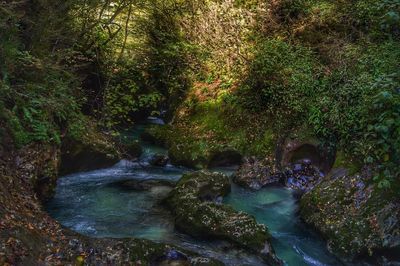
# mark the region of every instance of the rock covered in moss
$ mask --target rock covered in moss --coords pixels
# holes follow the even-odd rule
[[[269,265],[280,265],[281,261],[277,257],[270,243],[271,237],[266,227],[257,223],[253,217],[242,212],[239,212],[228,206],[221,204],[222,197],[228,194],[231,188],[229,178],[223,174],[200,171],[184,175],[170,194],[166,201],[174,215],[177,228],[191,235],[199,237],[212,237],[226,240],[257,254],[261,256]]]
[[[305,194],[301,200],[301,215],[303,219],[317,229],[328,241],[329,248],[335,253],[351,259],[361,255],[372,255],[377,251],[395,249],[400,247],[400,203],[398,192],[387,191],[379,189],[373,182],[369,173],[365,171],[360,175],[349,176],[346,171],[338,169],[333,172],[311,191]]]
[[[213,167],[233,165],[242,163],[242,155],[233,148],[225,145],[216,144],[202,138],[198,138],[190,132],[190,129],[182,127],[182,128],[178,125],[152,125],[142,133],[141,138],[144,140],[154,144],[163,146],[168,149],[168,155],[172,164],[197,169],[201,169]]]
[[[60,174],[64,175],[75,172],[95,170],[95,169],[106,168],[114,165],[120,160],[121,154],[116,147],[116,145],[110,141],[102,141],[94,135],[92,139],[81,139],[67,138],[63,140],[61,151],[62,151],[61,158]]]
[[[281,174],[276,170],[273,161],[267,158],[265,159],[259,159],[252,157],[246,158],[244,162],[239,168],[236,172],[232,180],[237,184],[244,187],[253,189],[258,190],[267,185],[278,184],[283,182]]]

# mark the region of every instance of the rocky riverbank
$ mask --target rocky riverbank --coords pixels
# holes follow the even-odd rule
[[[63,227],[43,210],[42,201],[51,195],[56,183],[60,156],[60,151],[58,147],[47,145],[32,145],[21,150],[7,153],[3,158],[0,169],[0,265],[92,265],[96,264],[107,265],[162,265],[170,263],[181,263],[178,265],[222,265],[218,262],[169,245],[159,244],[147,240],[129,239],[93,239],[79,235]]]
[[[373,178],[371,168],[357,166],[352,159],[345,160],[333,150],[327,149],[313,137],[307,134],[305,130],[299,130],[290,134],[276,144],[275,152],[264,157],[246,157],[234,176],[233,181],[239,185],[254,190],[258,190],[266,186],[285,186],[296,191],[300,202],[300,215],[306,223],[317,230],[326,239],[329,250],[340,257],[343,262],[369,261],[373,264],[394,265],[388,262],[400,260],[396,252],[400,246],[400,234],[399,195],[396,189],[397,183],[390,189],[379,188]],[[162,144],[168,148],[171,155],[177,150],[182,154],[191,154],[192,158],[203,158],[203,166],[207,166],[210,162],[205,155],[211,155],[209,151],[191,148],[199,146],[205,139],[199,140],[192,138],[193,134],[187,134],[180,126],[171,125],[163,127],[159,126],[151,128],[145,133],[144,138],[154,143]],[[189,221],[183,221],[182,225],[189,225],[189,231],[195,228]],[[222,144],[211,145],[210,141],[205,147],[223,147]],[[197,167],[197,159],[187,166]],[[188,141],[180,142],[183,138]]]

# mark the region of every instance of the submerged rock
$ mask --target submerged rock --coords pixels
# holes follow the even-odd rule
[[[274,164],[272,160],[266,159],[261,160],[256,158],[250,157],[252,158],[246,158],[245,161],[239,168],[236,172],[232,180],[237,184],[244,187],[253,189],[258,190],[267,185],[273,184],[277,184],[282,183],[282,175],[275,169]]]
[[[398,195],[395,191],[382,190],[373,182],[370,174],[366,171],[358,175],[349,175],[344,171],[339,169],[334,171],[312,190],[305,194],[301,200],[300,211],[302,217],[304,221],[316,228],[328,241],[328,247],[335,253],[339,255],[350,259],[365,255],[370,256],[377,252],[381,252],[385,250],[392,250],[400,248],[400,201]]]
[[[174,214],[177,228],[195,237],[207,237],[223,239],[228,241],[259,255],[270,265],[281,265],[282,263],[277,257],[270,243],[271,237],[266,227],[257,223],[254,217],[242,212],[239,212],[228,206],[221,204],[221,198],[229,193],[231,188],[229,178],[223,174],[206,172],[201,171],[184,175],[177,185],[171,192],[166,201],[167,204]]]
[[[141,191],[146,191],[150,190],[155,187],[169,187],[172,189],[175,185],[176,183],[172,181],[166,180],[151,179],[147,180],[142,180],[131,179],[127,180],[124,180],[109,184],[111,185],[109,186],[115,186],[123,189]]]

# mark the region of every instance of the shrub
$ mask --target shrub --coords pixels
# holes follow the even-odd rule
[[[251,65],[246,79],[239,92],[239,96],[245,106],[256,111],[266,110],[272,115],[277,117],[277,122],[285,116],[294,117],[298,117],[307,110],[307,98],[312,97],[318,84],[317,75],[319,70],[312,53],[309,49],[296,45],[292,45],[284,41],[277,39],[268,39],[266,40],[260,40],[256,48],[255,58]]]
[[[379,45],[368,44],[366,48],[360,47],[356,51],[352,50],[348,51],[351,59],[332,75],[325,77],[321,83],[323,84],[318,93],[317,100],[313,102],[310,109],[309,120],[317,135],[328,141],[332,142],[352,156],[359,159],[362,163],[370,164],[378,167],[377,171],[382,184],[398,175],[399,156],[398,152],[399,134],[399,90],[400,82],[399,76],[400,46],[397,42],[388,41]]]

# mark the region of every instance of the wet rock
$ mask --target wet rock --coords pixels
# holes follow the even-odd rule
[[[168,164],[169,160],[169,157],[165,155],[159,154],[155,154],[150,160],[150,165],[160,167],[164,167]]]
[[[311,164],[311,161],[307,160],[302,161],[294,164],[287,168],[283,175],[285,180],[285,185],[288,187],[297,191],[297,193],[304,193],[309,191],[312,189],[323,179],[324,175],[321,171]]]
[[[121,155],[115,145],[112,144],[105,141],[98,141],[95,139],[89,141],[87,140],[75,140],[71,138],[67,138],[63,140],[61,151],[61,159],[60,174],[63,175],[69,174],[75,172],[89,171],[113,166],[121,159]]]
[[[153,260],[167,254],[172,250],[185,255],[192,265],[224,265],[217,261],[174,246],[145,240],[129,238],[125,239],[91,238],[80,235],[65,228],[46,213],[41,202],[37,196],[37,190],[38,179],[50,180],[55,184],[60,153],[58,147],[41,143],[25,147],[19,150],[9,150],[6,158],[0,158],[0,265],[150,265]]]
[[[238,185],[256,190],[258,190],[267,185],[278,184],[282,183],[282,175],[276,170],[273,162],[269,159],[259,159],[252,157],[250,158],[246,158],[243,164],[239,168],[234,175],[233,180]]]
[[[300,213],[305,222],[316,228],[328,241],[328,247],[335,253],[350,260],[364,255],[368,256],[372,256],[379,251],[388,250],[399,249],[400,245],[400,201],[398,195],[395,191],[383,191],[372,181],[372,177],[368,170],[364,170],[361,174],[349,175],[344,171],[339,169],[333,171],[325,178],[315,188],[304,195],[300,203]]]
[[[206,172],[201,171],[184,175],[177,185],[169,195],[166,201],[167,204],[174,214],[177,228],[195,237],[206,237],[223,239],[235,244],[259,255],[270,265],[281,265],[281,261],[277,257],[270,243],[271,237],[266,227],[257,223],[253,217],[247,214],[235,210],[229,206],[224,205],[220,203],[222,197],[226,195],[230,192],[230,185],[229,178],[223,174]]]

